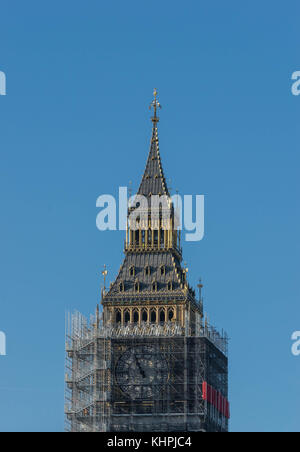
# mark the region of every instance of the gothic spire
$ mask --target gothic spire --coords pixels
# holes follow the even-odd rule
[[[158,118],[157,111],[161,106],[157,99],[157,91],[155,88],[154,93],[154,99],[151,103],[149,109],[153,108],[154,113],[151,119],[153,124],[152,129],[152,134],[150,146],[150,150],[147,161],[146,166],[138,192],[138,194],[142,195],[147,197],[153,195],[165,195],[170,196],[167,186],[163,170],[161,160],[159,149],[158,128],[159,116]]]

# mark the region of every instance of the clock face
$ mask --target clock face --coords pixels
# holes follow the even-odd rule
[[[117,364],[116,369],[116,379],[122,391],[127,394],[130,398],[135,400],[142,399],[151,399],[158,396],[162,390],[168,379],[168,375],[169,371],[166,359],[151,346],[137,346],[129,349],[122,355]]]

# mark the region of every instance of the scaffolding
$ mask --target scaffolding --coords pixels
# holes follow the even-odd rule
[[[66,331],[66,394],[65,399],[66,431],[79,432],[164,431],[228,431],[228,419],[206,401],[203,396],[203,382],[208,382],[225,397],[228,397],[228,380],[227,357],[228,339],[226,334],[219,334],[216,329],[207,324],[199,329],[197,336],[187,336],[185,330],[175,322],[166,322],[162,324],[154,324],[148,323],[105,326],[98,310],[96,315],[91,317],[89,322],[81,313],[67,314]],[[149,354],[152,362],[166,363],[166,383],[156,388],[157,382],[151,388],[142,388],[137,378],[135,383],[130,385],[130,393],[126,392],[129,386],[124,389],[118,380],[117,370],[124,354],[134,350],[143,358]],[[149,391],[148,397],[140,397],[142,392]]]

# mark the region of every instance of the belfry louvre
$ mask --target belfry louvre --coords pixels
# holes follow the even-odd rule
[[[161,206],[139,221],[139,228],[131,228],[130,215],[135,207],[128,206],[128,224],[125,243],[125,257],[118,275],[108,290],[102,289],[101,309],[97,307],[95,315],[88,320],[78,312],[68,314],[66,333],[66,430],[72,432],[180,432],[198,431],[209,432],[227,432],[229,424],[227,334],[221,334],[204,319],[200,284],[199,299],[187,281],[187,269],[183,267],[180,233],[175,226],[175,210],[167,187],[160,156],[158,134],[158,110],[160,106],[155,90],[152,105],[154,112],[150,150],[138,194],[150,200],[154,196],[165,196],[169,203],[170,217],[166,224]],[[103,273],[106,278],[106,269]]]

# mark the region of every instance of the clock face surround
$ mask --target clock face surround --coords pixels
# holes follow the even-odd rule
[[[158,397],[168,380],[169,376],[169,370],[167,362],[161,353],[157,353],[155,348],[151,346],[138,345],[130,348],[121,356],[117,364],[115,372],[116,379],[119,386],[122,391],[133,400],[152,399]]]

